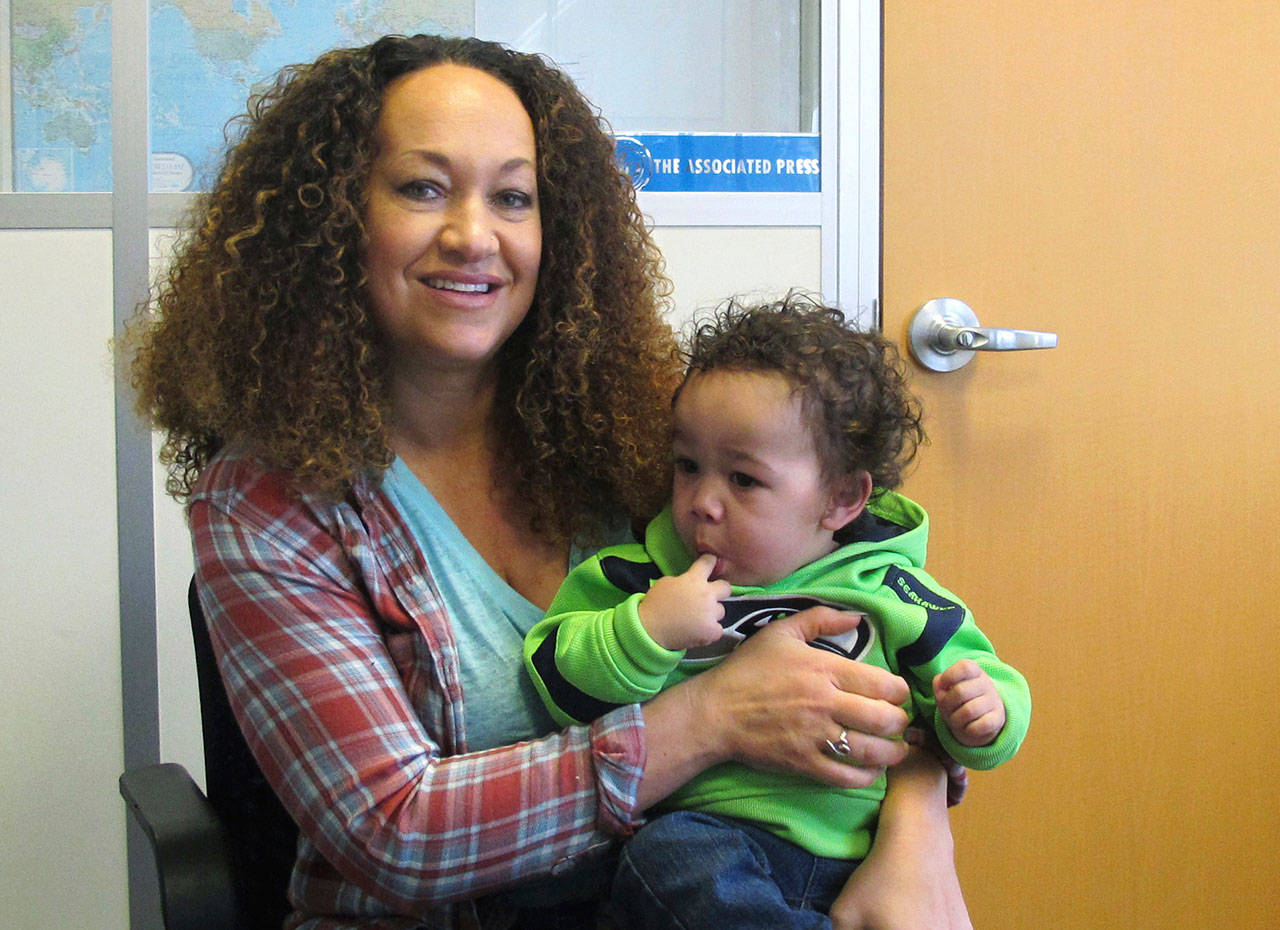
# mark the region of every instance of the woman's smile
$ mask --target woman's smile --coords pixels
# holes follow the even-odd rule
[[[482,294],[486,295],[493,292],[499,285],[492,282],[470,282],[434,277],[425,279],[424,283],[432,289],[450,291],[465,294]]]

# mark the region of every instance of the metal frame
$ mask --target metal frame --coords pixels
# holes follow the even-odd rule
[[[822,37],[822,233],[822,290],[828,300],[834,300],[861,329],[880,328],[881,246],[881,94],[882,0],[859,0],[855,3],[823,0]]]
[[[121,660],[123,759],[126,770],[160,761],[152,447],[150,429],[136,414],[124,358],[116,358],[116,460],[119,611]],[[119,346],[127,323],[147,295],[149,280],[149,61],[148,50],[149,6],[148,2],[115,2],[112,12],[112,174],[111,209],[114,331]],[[150,848],[136,828],[127,831],[130,925],[135,929],[159,926],[158,886]]]

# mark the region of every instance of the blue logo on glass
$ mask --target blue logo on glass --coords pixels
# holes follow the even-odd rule
[[[647,146],[634,137],[618,135],[615,139],[615,157],[620,169],[629,176],[636,190],[644,189],[653,177],[654,167],[653,159]]]

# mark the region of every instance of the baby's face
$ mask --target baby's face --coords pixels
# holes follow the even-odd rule
[[[786,378],[776,373],[713,371],[691,375],[681,390],[674,409],[674,482],[672,506],[676,532],[692,554],[712,553],[717,556],[716,576],[738,585],[769,585],[834,549],[832,519],[837,503],[822,475],[814,442],[801,411],[801,401]]]

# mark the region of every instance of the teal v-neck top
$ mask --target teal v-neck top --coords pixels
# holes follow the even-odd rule
[[[558,729],[523,667],[523,645],[527,632],[543,618],[545,612],[513,589],[479,554],[433,496],[399,456],[385,474],[382,485],[412,533],[425,558],[450,617],[460,663],[467,751],[497,748],[541,736]],[[607,543],[626,541],[630,536],[624,526],[609,533]],[[582,561],[591,553],[572,547],[569,569]]]

